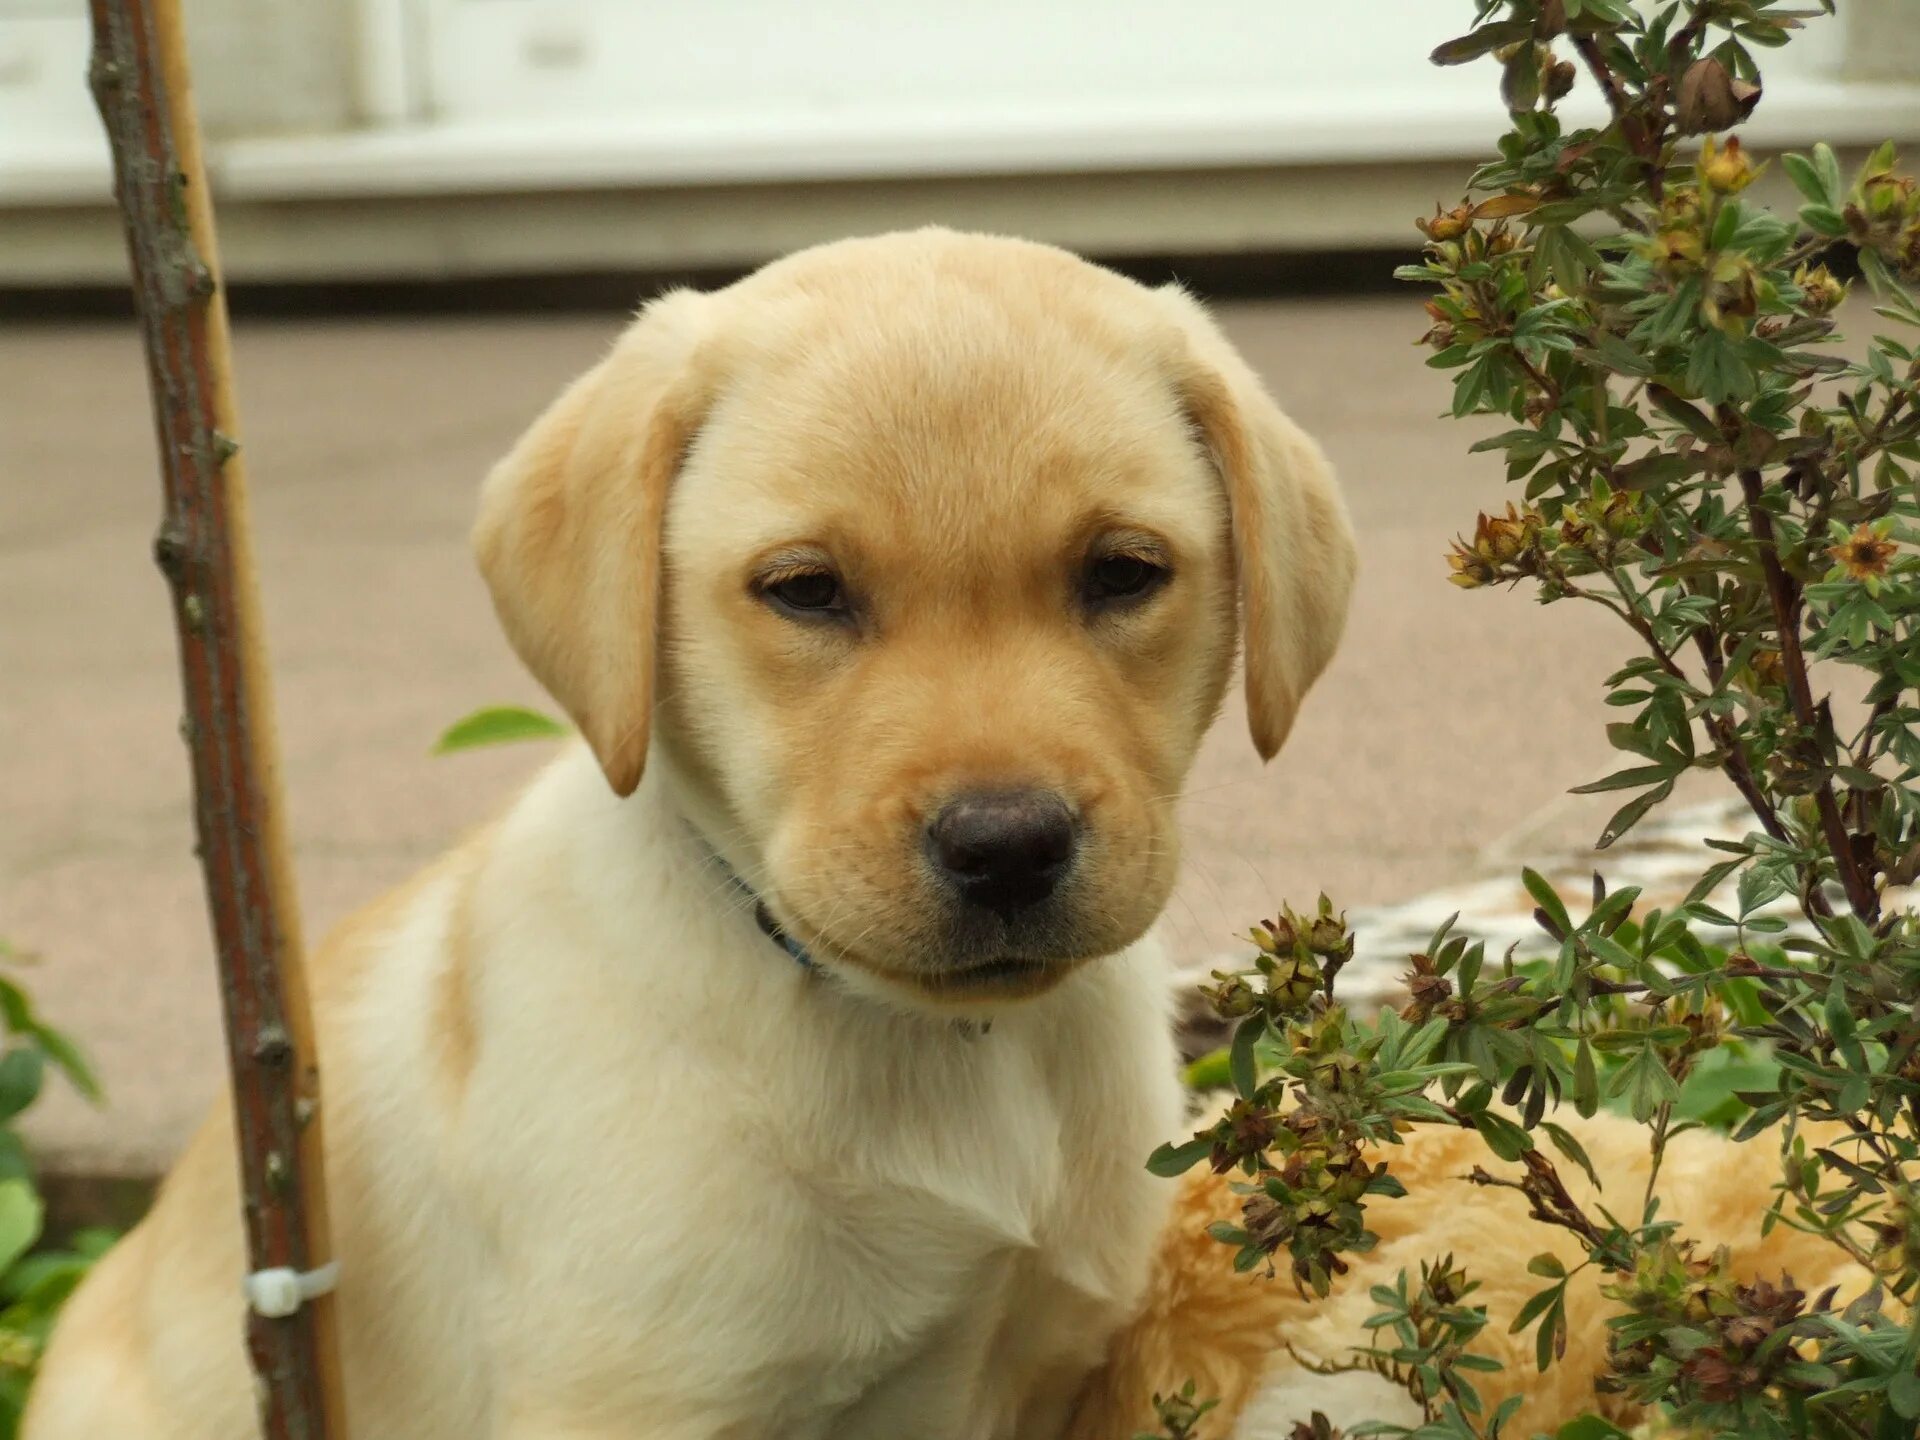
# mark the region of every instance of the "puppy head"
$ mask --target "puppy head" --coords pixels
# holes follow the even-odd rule
[[[631,793],[651,750],[686,788],[717,846],[824,965],[852,982],[926,1004],[970,1005],[1044,991],[1082,961],[1120,949],[1144,932],[1168,897],[1176,867],[1175,803],[1192,757],[1220,701],[1244,629],[1248,710],[1257,747],[1270,757],[1339,635],[1353,565],[1352,541],[1324,459],[1273,404],[1197,305],[1177,291],[1152,292],[1046,246],[922,231],[805,251],[713,296],[675,295],[647,308],[610,356],[559,399],[488,479],[475,543],[507,632],[523,658],[579,725],[618,793]]]

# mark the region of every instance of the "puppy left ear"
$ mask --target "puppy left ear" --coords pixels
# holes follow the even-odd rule
[[[1313,441],[1285,415],[1199,303],[1176,286],[1156,292],[1173,311],[1186,337],[1186,353],[1179,365],[1187,413],[1200,432],[1222,476],[1229,502],[1243,635],[1247,710],[1253,742],[1263,759],[1271,759],[1287,737],[1303,697],[1332,656],[1344,627],[1357,558],[1352,530],[1328,460]]]
[[[472,540],[505,632],[526,666],[578,725],[616,794],[625,797],[638,787],[648,752],[660,613],[662,529],[669,488],[704,411],[709,388],[693,359],[705,328],[704,296],[677,291],[649,305],[607,356],[558,398],[487,477]]]

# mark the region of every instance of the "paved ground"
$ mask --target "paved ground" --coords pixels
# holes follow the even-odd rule
[[[1231,304],[1228,328],[1295,415],[1323,440],[1343,472],[1365,553],[1349,641],[1279,760],[1263,772],[1232,708],[1208,744],[1187,805],[1190,871],[1170,916],[1182,953],[1201,959],[1283,897],[1307,902],[1322,888],[1349,905],[1390,903],[1471,873],[1475,854],[1526,826],[1591,836],[1605,811],[1558,800],[1566,787],[1597,775],[1607,753],[1591,704],[1618,647],[1605,625],[1565,605],[1544,613],[1519,595],[1465,594],[1444,583],[1443,547],[1501,488],[1497,460],[1465,456],[1464,428],[1437,420],[1445,385],[1409,344],[1422,319],[1410,298]],[[132,326],[12,328],[0,340],[0,934],[46,957],[31,981],[47,1013],[77,1032],[104,1072],[111,1102],[99,1113],[58,1094],[31,1126],[49,1162],[72,1170],[140,1171],[170,1153],[214,1091],[219,1067],[216,1003],[186,808],[174,654],[162,583],[147,558],[156,511],[150,420]],[[477,479],[545,400],[596,356],[619,323],[615,316],[243,324],[236,351],[307,928],[316,934],[499,806],[540,757],[533,749],[432,760],[425,751],[443,724],[480,703],[537,699],[498,635],[463,542]]]

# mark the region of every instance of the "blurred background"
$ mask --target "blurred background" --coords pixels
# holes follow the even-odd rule
[[[672,279],[714,283],[804,243],[932,222],[1052,240],[1154,280],[1180,276],[1216,302],[1230,335],[1341,469],[1364,551],[1349,640],[1279,760],[1262,770],[1233,701],[1208,744],[1186,802],[1189,872],[1168,918],[1182,960],[1202,964],[1285,898],[1409,914],[1518,855],[1579,854],[1611,807],[1562,795],[1610,766],[1593,702],[1620,649],[1606,624],[1444,584],[1446,541],[1502,499],[1498,460],[1466,454],[1469,430],[1440,422],[1446,381],[1422,366],[1420,295],[1388,277],[1418,246],[1412,217],[1453,201],[1505,125],[1492,65],[1434,70],[1427,52],[1472,22],[1470,0],[808,0],[185,0],[236,326],[238,381],[307,930],[316,935],[494,812],[544,755],[539,746],[429,759],[439,730],[477,705],[540,699],[511,659],[465,552],[476,482],[542,405],[605,347],[634,305]],[[158,503],[150,414],[100,132],[83,82],[89,31],[83,0],[0,0],[0,938],[45,957],[29,985],[101,1064],[110,1105],[95,1113],[60,1092],[30,1116],[31,1135],[57,1175],[142,1177],[172,1155],[221,1073],[216,998],[191,838],[173,641],[163,586],[148,557]],[[1752,148],[1920,140],[1920,0],[1858,0],[1767,59],[1764,103],[1742,134]],[[1577,88],[1570,118],[1597,118],[1598,97]]]
[[[1106,256],[1206,256],[1405,245],[1408,215],[1456,189],[1462,161],[1485,153],[1502,120],[1489,66],[1436,70],[1425,55],[1472,19],[1468,0],[713,0],[188,0],[199,95],[233,280],[380,280],[741,267],[824,237],[933,220],[1015,231]],[[116,280],[123,261],[105,213],[104,148],[84,85],[85,0],[0,0],[0,284],[74,285]],[[1912,92],[1882,87],[1920,74],[1914,0],[1858,0],[1774,57],[1751,140],[1875,140],[1915,118]]]

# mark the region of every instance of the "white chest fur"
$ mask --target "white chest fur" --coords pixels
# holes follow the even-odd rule
[[[446,1148],[494,1266],[476,1307],[498,1378],[495,1406],[604,1419],[619,1434],[644,1417],[659,1435],[1038,1440],[1057,1424],[1071,1392],[1137,1297],[1168,1190],[1142,1169],[1145,1154],[1177,1126],[1179,1098],[1165,1012],[1165,964],[1151,941],[1086,967],[1045,997],[1001,1011],[987,1034],[884,1008],[790,962],[709,884],[690,883],[685,836],[666,819],[587,799],[596,780],[561,764],[506,825],[473,898],[479,1057]]]

